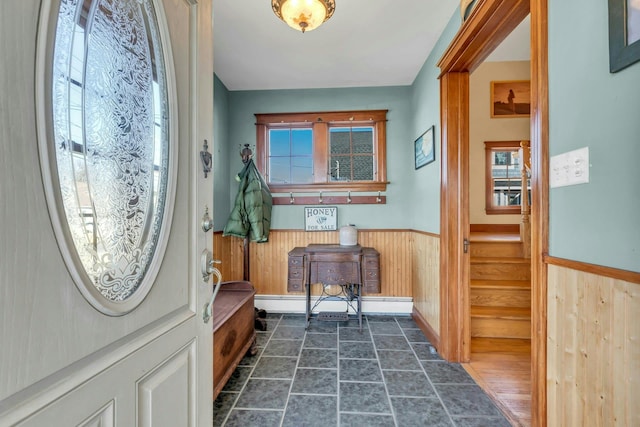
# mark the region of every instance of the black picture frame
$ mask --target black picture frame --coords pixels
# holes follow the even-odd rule
[[[416,170],[426,165],[435,161],[435,145],[434,130],[435,126],[431,126],[421,135],[414,141],[414,148],[415,168]]]
[[[640,60],[640,10],[632,8],[632,0],[608,0],[609,24],[609,52],[610,72],[615,73],[622,70],[627,67]]]

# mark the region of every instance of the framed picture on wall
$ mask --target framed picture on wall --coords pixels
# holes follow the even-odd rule
[[[415,165],[416,170],[434,161],[435,159],[434,127],[432,126],[414,141]]]
[[[491,81],[490,85],[491,115],[492,118],[503,118],[528,117],[530,114],[531,93],[529,80],[516,80],[512,81]]]
[[[636,0],[608,0],[609,14],[609,52],[610,72],[615,73],[640,60],[640,1]]]

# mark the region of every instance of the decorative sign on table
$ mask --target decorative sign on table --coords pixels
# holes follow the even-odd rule
[[[333,231],[337,230],[337,206],[317,206],[315,207],[304,207],[305,223],[305,231]]]

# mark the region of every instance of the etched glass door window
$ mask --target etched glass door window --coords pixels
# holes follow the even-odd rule
[[[167,78],[160,28],[152,0],[62,0],[58,14],[53,57],[51,86],[53,142],[48,148],[53,177],[58,185],[57,205],[64,243],[77,274],[74,278],[80,290],[96,308],[108,314],[121,314],[134,308],[149,290],[162,255],[163,237],[167,231],[171,208],[165,207],[171,198],[175,157],[170,142]],[[136,304],[123,304],[135,298]]]

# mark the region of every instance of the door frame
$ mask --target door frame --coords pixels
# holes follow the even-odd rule
[[[531,328],[532,350],[532,425],[546,426],[546,367],[547,269],[542,257],[548,252],[548,157],[548,0],[478,0],[471,14],[463,24],[438,63],[440,70],[440,90],[442,174],[441,178],[440,301],[440,352],[447,361],[469,362],[471,347],[469,289],[469,254],[464,253],[464,240],[468,239],[469,225],[468,199],[469,155],[469,76],[527,15],[531,14],[531,98],[532,212],[532,324]]]

